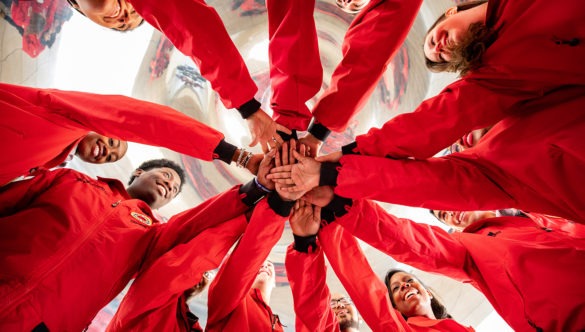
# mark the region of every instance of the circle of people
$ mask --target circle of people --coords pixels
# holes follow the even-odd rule
[[[36,88],[0,83],[3,129],[0,134],[6,150],[0,173],[0,223],[5,227],[0,236],[0,331],[81,331],[88,327],[95,315],[134,279],[107,331],[200,331],[204,330],[185,302],[209,283],[207,331],[283,331],[283,325],[268,303],[275,284],[275,269],[267,257],[289,221],[295,241],[287,249],[285,267],[293,295],[296,331],[358,331],[357,309],[373,331],[474,331],[453,319],[438,297],[413,274],[394,269],[381,278],[374,273],[359,246],[358,238],[397,260],[417,268],[469,283],[485,295],[497,312],[515,331],[577,331],[585,329],[585,143],[585,1],[570,0],[560,3],[544,0],[495,0],[471,2],[451,7],[428,29],[422,49],[429,71],[459,73],[461,77],[408,113],[400,114],[329,155],[319,155],[319,148],[331,131],[342,132],[352,117],[363,107],[393,56],[405,40],[423,0],[335,0],[340,8],[355,15],[342,44],[343,58],[333,73],[330,85],[310,110],[305,103],[320,90],[322,75],[314,18],[315,0],[267,0],[273,117],[268,116],[254,96],[258,90],[216,11],[203,1],[107,0],[67,0],[82,15],[104,27],[127,32],[146,22],[162,32],[182,52],[192,58],[227,108],[235,108],[248,123],[253,146],[259,143],[264,154],[255,154],[227,142],[222,133],[171,108],[123,96]],[[128,141],[164,147],[206,161],[217,159],[249,170],[255,177],[161,223],[152,213],[178,196],[186,179],[180,165],[164,159],[146,161],[133,172],[126,188],[118,179],[93,178],[72,169],[56,168],[72,154],[89,163],[117,162],[128,150]],[[441,228],[392,216],[373,200],[431,209],[431,214],[459,231],[448,233]],[[348,294],[331,294],[326,284],[325,255]],[[220,268],[212,282],[208,271]],[[449,146],[452,154],[436,156]]]

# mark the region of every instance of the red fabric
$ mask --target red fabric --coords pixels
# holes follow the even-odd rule
[[[317,121],[334,131],[344,131],[351,119],[366,103],[396,52],[403,44],[421,6],[423,0],[372,0],[353,20],[345,36],[342,47],[343,59],[334,71],[330,84],[313,109],[313,115]]]
[[[3,119],[0,125],[0,140],[5,143],[0,161],[3,166],[0,172],[0,186],[32,169],[41,166],[48,168],[56,167],[63,162],[73,147],[91,130],[107,136],[140,143],[166,147],[175,151],[208,161],[213,159],[213,151],[223,138],[223,134],[171,108],[123,96],[113,95],[101,95],[88,93],[24,87],[0,83],[0,113]]]
[[[259,290],[251,288],[261,265],[266,259],[270,251],[281,237],[284,227],[284,218],[276,214],[268,205],[266,200],[262,200],[256,205],[249,224],[237,247],[223,265],[209,288],[208,301],[208,318],[206,331],[259,331],[284,331],[279,321],[274,318],[270,308],[261,297]]]
[[[242,215],[234,219],[205,230],[188,242],[177,246],[163,255],[140,272],[125,296],[108,327],[107,331],[139,331],[152,330],[169,332],[174,331],[191,331],[186,315],[187,306],[184,291],[196,285],[204,272],[217,268],[231,247],[245,230],[247,224],[246,217]]]
[[[292,243],[287,249],[285,264],[287,276],[289,281],[293,297],[295,316],[295,328],[297,332],[302,332],[339,331],[339,325],[335,316],[330,307],[331,294],[326,284],[326,269],[322,249],[318,246],[315,252],[307,253],[301,253],[293,249]]]
[[[311,113],[305,103],[309,100],[320,90],[323,70],[321,66],[315,22],[313,15],[316,0],[289,1],[275,0],[266,0],[266,6],[268,11],[270,74],[272,91],[271,106],[274,112],[273,117],[276,122],[290,129],[306,130],[312,117]]]
[[[131,0],[133,7],[147,22],[160,31],[184,54],[191,57],[198,67],[202,76],[210,82],[212,87],[219,95],[226,108],[236,108],[254,98],[257,88],[251,77],[241,56],[236,48],[216,11],[202,0],[174,1],[142,0]]]
[[[159,224],[144,201],[129,198],[121,182],[109,179],[95,179],[70,169],[61,169],[43,173],[32,179],[8,185],[0,192],[0,222],[3,226],[0,239],[0,330],[7,331],[30,330],[43,321],[51,331],[79,331],[88,326],[95,314],[121,291],[138,270],[176,246],[188,242],[205,229],[242,214],[248,208],[240,201],[237,186],[171,219],[165,224]]]
[[[582,14],[585,10],[585,2],[578,0],[563,1],[563,7],[547,0],[489,0],[486,25],[496,30],[497,38],[487,49],[482,58],[482,67],[450,85],[437,96],[423,102],[414,112],[400,115],[387,122],[381,129],[371,129],[368,134],[357,137],[358,149],[362,154],[379,156],[427,158],[453,143],[459,138],[475,129],[488,127],[510,114],[519,114],[536,111],[533,102],[537,102],[543,107],[556,106],[556,101],[550,101],[551,92],[563,87],[574,85],[583,87],[585,80],[585,27]],[[560,116],[574,111],[566,108],[558,110]],[[576,41],[577,45],[571,46],[570,41]]]
[[[501,316],[516,331],[534,331],[536,326],[545,331],[576,331],[585,327],[585,290],[581,285],[585,274],[585,239],[572,237],[562,232],[545,230],[528,218],[518,217],[506,217],[492,218],[477,222],[466,228],[463,233],[448,234],[440,228],[393,217],[372,201],[356,201],[348,213],[336,221],[352,234],[400,261],[426,271],[440,273],[473,285],[483,293]]]
[[[563,98],[569,94],[576,94],[579,90],[566,89],[549,98],[555,105],[526,116],[510,116],[496,124],[476,146],[462,152],[442,157],[423,160],[394,159],[350,155],[344,156],[335,192],[342,196],[356,198],[369,198],[398,204],[442,210],[458,211],[465,210],[493,210],[512,207],[527,211],[559,216],[585,224],[585,171],[585,141],[582,136],[585,131],[585,89],[580,98]],[[446,118],[438,122],[444,123]]]

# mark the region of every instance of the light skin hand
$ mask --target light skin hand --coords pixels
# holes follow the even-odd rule
[[[274,167],[275,163],[275,158],[277,150],[276,149],[272,149],[264,156],[260,163],[258,167],[257,177],[258,183],[270,190],[275,190],[275,184],[273,181],[266,178],[267,174],[269,174],[270,169]],[[261,156],[263,155],[258,155]]]
[[[321,207],[312,205],[308,203],[303,200],[298,200],[295,204],[293,209],[293,213],[289,220],[292,232],[296,235],[304,237],[314,235],[318,233],[320,227],[321,215]]]
[[[316,138],[311,134],[309,133],[304,137],[299,140],[299,143],[303,144],[307,146],[308,156],[312,157],[316,157],[320,148],[323,143],[323,142]]]
[[[303,156],[297,152],[293,151],[293,157],[297,160],[297,164],[293,165],[284,165],[280,167],[274,167],[268,177],[278,184],[287,185],[283,190],[290,192],[294,192],[307,191],[318,186],[320,177],[321,163],[310,157]]]
[[[295,155],[301,156],[296,150],[296,144],[297,144],[295,140],[291,140],[282,144],[282,154],[277,151],[276,156],[276,167],[284,167],[292,165],[296,161]],[[298,199],[304,195],[306,191],[302,190],[288,190],[288,184],[282,184],[276,183],[276,190],[283,200],[293,201]],[[306,154],[306,148],[302,144],[300,150],[303,155]],[[271,179],[270,174],[266,178]]]
[[[317,157],[316,160],[320,162],[338,162],[341,158],[343,156],[342,151],[338,151],[324,156]]]
[[[267,153],[270,148],[280,147],[283,142],[283,140],[277,132],[277,130],[290,134],[293,133],[287,128],[278,124],[261,109],[259,110],[246,119],[251,134],[252,140],[249,146],[251,147],[260,143],[262,149],[264,153]]]
[[[305,194],[301,199],[305,201],[310,204],[312,204],[316,206],[323,207],[329,204],[333,200],[334,196],[334,192],[333,187],[329,186],[321,186],[313,189]]]

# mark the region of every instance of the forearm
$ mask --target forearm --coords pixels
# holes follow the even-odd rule
[[[378,82],[384,73],[387,66],[403,43],[415,19],[422,0],[407,1],[397,0],[388,0],[384,1],[373,1],[356,16],[346,33],[342,47],[343,53],[343,59],[334,72],[329,86],[313,109],[315,119],[331,130],[339,132],[344,130],[352,117],[363,108],[364,104],[368,101]]]
[[[467,210],[488,210],[517,205],[513,197],[502,188],[501,184],[495,183],[485,172],[484,168],[472,159],[453,158],[449,156],[424,160],[397,160],[376,157],[352,155],[346,155],[340,160],[341,164],[337,178],[335,193],[344,197],[371,199],[397,204],[441,210],[457,211],[462,209]]]
[[[460,280],[469,280],[467,274],[464,269],[468,261],[466,248],[452,236],[438,227],[417,223],[407,219],[401,219],[389,214],[382,208],[375,203],[365,200],[354,201],[353,206],[347,214],[335,221],[345,228],[348,232],[399,261],[426,271],[441,273]]]
[[[334,330],[337,321],[330,307],[330,293],[326,283],[326,270],[324,258],[322,250],[317,247],[316,251],[306,252],[299,252],[290,245],[287,250],[285,263],[287,275],[291,288],[293,296],[294,307],[297,324],[297,331],[330,331]]]
[[[216,11],[202,0],[179,1],[131,0],[135,10],[148,22],[163,33],[180,51],[194,60],[203,76],[211,83],[212,87],[219,95],[226,108],[237,108],[254,98],[257,88],[251,77],[239,52],[233,43],[224,25]]]

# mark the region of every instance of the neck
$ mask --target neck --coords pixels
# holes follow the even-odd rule
[[[255,288],[259,291],[263,301],[268,305],[270,304],[270,300],[272,289],[273,288],[269,286],[263,283],[259,285]]]

